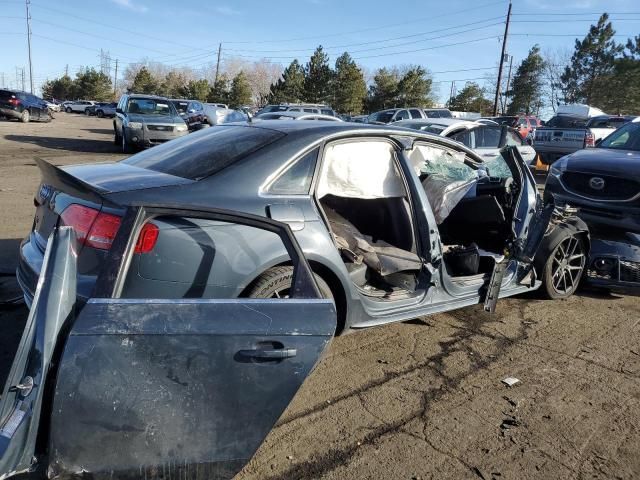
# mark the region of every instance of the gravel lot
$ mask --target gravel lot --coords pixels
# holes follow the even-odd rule
[[[302,478],[360,479],[365,478],[411,479],[446,478],[520,479],[525,478],[640,478],[640,299],[585,291],[565,301],[541,301],[532,296],[499,301],[497,314],[489,315],[474,307],[338,337],[239,479]],[[34,211],[32,199],[40,178],[33,157],[40,157],[58,165],[122,159],[112,142],[111,120],[60,113],[51,124],[0,122],[0,273],[0,295],[7,299],[16,289],[10,273],[14,270],[18,245],[30,228]],[[24,307],[0,309],[0,382],[4,382],[27,313]],[[522,380],[510,389],[499,381],[510,375]]]

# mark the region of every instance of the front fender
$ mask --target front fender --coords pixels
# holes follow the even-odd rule
[[[569,236],[581,235],[586,244],[586,251],[590,252],[590,236],[589,229],[586,223],[577,216],[572,216],[565,219],[561,222],[555,225],[550,231],[546,233],[534,258],[534,266],[538,275],[541,275],[547,260],[553,251],[558,245],[563,240]]]

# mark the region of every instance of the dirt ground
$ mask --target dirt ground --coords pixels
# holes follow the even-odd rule
[[[640,476],[640,298],[581,291],[566,301],[543,301],[531,296],[499,301],[497,314],[489,315],[474,307],[338,337],[249,465],[238,475],[237,479],[316,478],[339,479],[398,479],[457,478],[506,479],[543,478],[555,479],[612,478],[632,479]],[[62,113],[50,124],[24,124],[0,121],[0,268],[0,296],[7,298],[16,292],[12,276],[19,241],[30,229],[34,210],[32,200],[39,178],[33,157],[40,157],[57,164],[104,161],[121,158],[112,144],[111,120]],[[25,307],[0,308],[0,382],[4,382],[27,313]],[[500,382],[511,375],[521,382],[510,388]]]

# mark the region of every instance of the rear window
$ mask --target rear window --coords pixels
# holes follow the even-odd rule
[[[125,164],[185,178],[196,180],[209,176],[246,157],[269,144],[283,137],[285,133],[266,129],[252,127],[232,126],[216,126],[171,141],[135,155],[123,161]]]
[[[546,125],[547,127],[562,128],[584,128],[586,125],[587,119],[577,117],[558,115],[553,117],[548,121]]]
[[[11,98],[14,96],[14,92],[6,90],[0,90],[0,98]]]

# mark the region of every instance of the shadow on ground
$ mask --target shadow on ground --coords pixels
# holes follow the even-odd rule
[[[114,145],[112,141],[106,140],[102,140],[75,138],[53,137],[30,135],[4,135],[5,139],[11,141],[30,144],[45,148],[56,150],[60,150],[85,153],[110,153],[117,152],[118,148]]]
[[[92,133],[96,134],[113,135],[114,133],[113,129],[111,128],[86,128],[82,130]]]

